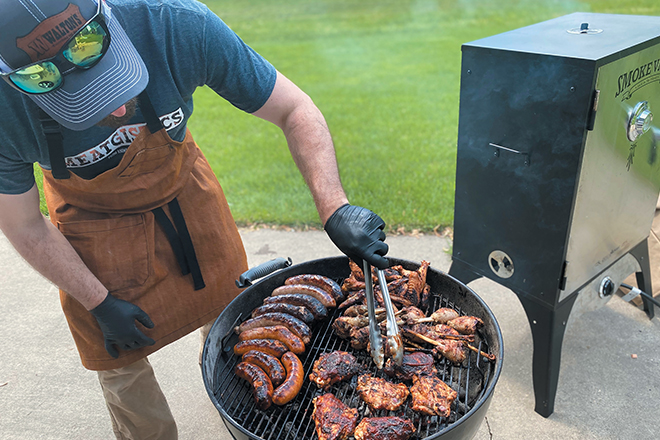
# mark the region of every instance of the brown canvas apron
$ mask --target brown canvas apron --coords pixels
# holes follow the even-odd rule
[[[120,351],[120,358],[114,359],[105,351],[102,333],[94,317],[78,302],[65,292],[60,291],[61,303],[84,366],[92,370],[116,369],[131,364],[216,318],[222,310],[239,292],[234,282],[247,268],[247,260],[240,236],[219,183],[205,158],[188,131],[183,142],[172,141],[164,128],[152,133],[145,127],[128,148],[119,165],[90,180],[85,180],[71,173],[68,179],[55,179],[51,171],[44,170],[44,191],[51,220],[69,241],[91,271],[114,296],[137,305],[147,313],[155,324],[153,330],[137,325],[144,333],[156,341],[154,345],[131,351]],[[162,226],[163,219],[156,220],[153,210],[170,220],[179,215],[178,207],[183,214],[203,280],[182,270],[182,263]],[[174,223],[185,247],[185,233],[175,219]]]

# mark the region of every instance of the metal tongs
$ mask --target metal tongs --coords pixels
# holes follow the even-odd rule
[[[367,302],[369,325],[370,353],[372,358],[378,369],[382,369],[384,365],[384,359],[385,355],[382,343],[381,335],[376,318],[375,309],[375,300],[372,276],[371,265],[365,260],[363,260],[363,266],[365,281],[365,294]],[[386,313],[387,321],[386,325],[387,333],[387,343],[389,355],[397,366],[401,366],[403,361],[403,343],[398,328],[384,273],[380,269],[376,268],[376,273],[383,297]]]

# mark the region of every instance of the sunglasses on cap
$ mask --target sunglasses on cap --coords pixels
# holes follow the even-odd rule
[[[110,43],[110,34],[106,24],[102,9],[103,0],[99,0],[98,9],[95,15],[81,28],[73,35],[54,57],[36,62],[7,73],[0,73],[0,76],[8,77],[9,83],[20,91],[30,94],[42,94],[54,91],[61,87],[64,82],[64,76],[58,64],[62,67],[66,67],[65,73],[72,68],[89,69],[98,63],[108,50]]]

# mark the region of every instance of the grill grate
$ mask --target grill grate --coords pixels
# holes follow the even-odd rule
[[[331,323],[342,313],[336,308],[330,319],[315,324],[312,329],[314,336],[308,350],[300,356],[305,372],[305,381],[299,395],[290,403],[282,407],[273,405],[266,411],[258,410],[254,404],[250,385],[233,374],[233,369],[240,359],[231,352],[221,352],[225,359],[215,364],[213,383],[218,385],[213,389],[214,396],[230,418],[260,440],[281,440],[316,439],[314,422],[311,417],[313,410],[313,398],[326,392],[317,388],[308,378],[315,360],[323,354],[338,350],[352,353],[371,375],[378,377],[387,377],[373,364],[367,350],[354,350],[348,341],[335,336]],[[454,365],[444,359],[436,362],[439,377],[459,393],[452,406],[450,416],[446,418],[422,415],[412,411],[410,397],[398,411],[371,411],[361,400],[356,392],[357,376],[350,381],[335,384],[328,390],[350,407],[358,409],[359,417],[401,416],[410,419],[417,429],[415,438],[422,439],[437,434],[466,415],[484,396],[494,366],[472,351],[468,351],[468,359],[461,365]],[[428,309],[433,310],[442,307],[451,307],[463,315],[470,313],[462,310],[449,299],[432,291],[432,303]],[[481,335],[477,333],[474,346],[489,353],[489,347]],[[231,347],[238,341],[237,335],[232,335],[226,346]]]

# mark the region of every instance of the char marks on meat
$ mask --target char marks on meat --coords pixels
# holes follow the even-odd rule
[[[422,376],[423,375],[433,375],[437,374],[437,370],[434,364],[434,360],[432,356],[426,353],[420,352],[414,352],[410,354],[404,354],[403,361],[401,366],[396,366],[391,359],[388,359],[384,368],[384,373],[399,380],[406,381],[412,380],[414,375]]]
[[[399,417],[374,417],[372,418],[363,418],[355,429],[354,435],[356,440],[409,440],[416,430],[412,422],[407,419]]]
[[[349,379],[359,372],[361,368],[356,359],[352,354],[342,351],[334,351],[334,352],[323,354],[314,363],[309,379],[313,382],[320,388],[327,390],[332,384]]]
[[[337,398],[331,393],[327,393],[313,399],[314,409],[312,415],[315,425],[316,434],[320,440],[344,440],[353,434],[357,424],[358,414],[357,409],[350,408]]]
[[[452,328],[463,334],[470,335],[475,334],[478,328],[483,325],[483,321],[479,318],[472,316],[461,316],[448,321],[447,325]]]
[[[413,376],[413,384],[410,390],[412,398],[412,404],[411,408],[415,411],[432,416],[436,415],[446,417],[450,416],[450,409],[452,402],[457,398],[457,392],[436,376],[430,375],[425,376]]]
[[[467,352],[463,342],[456,340],[443,339],[441,335],[461,336],[458,332],[447,325],[441,324],[432,325],[419,324],[415,324],[406,328],[436,341],[436,344],[433,349],[438,356],[442,356],[446,358],[450,361],[458,364],[463,362],[467,357]],[[415,341],[417,342],[424,343],[424,341]]]
[[[394,384],[384,379],[370,376],[371,375],[361,375],[358,379],[357,391],[363,401],[373,410],[384,410],[394,411],[400,408],[406,400],[409,394],[409,390],[405,384]]]

